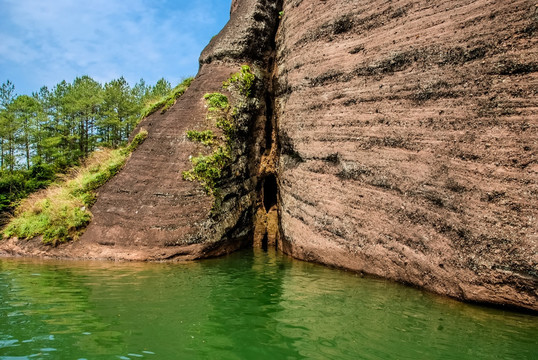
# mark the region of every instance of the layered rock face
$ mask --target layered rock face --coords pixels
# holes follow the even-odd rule
[[[53,249],[13,240],[0,248],[9,253],[78,258],[143,260],[192,259],[219,255],[247,245],[274,246],[295,257],[392,279],[464,300],[501,304],[538,311],[538,114],[538,7],[529,1],[517,0],[388,0],[232,0],[230,21],[201,54],[199,73],[186,93],[165,114],[155,113],[138,125],[149,132],[148,138],[132,155],[123,170],[100,190],[92,222],[80,241]],[[208,153],[208,148],[187,139],[187,130],[218,130],[208,117],[204,94],[218,91],[227,94],[236,110],[237,136],[232,147],[233,163],[225,168],[218,185],[221,191],[218,207],[198,182],[183,181],[182,172],[192,167],[189,157]],[[222,89],[222,83],[247,63],[258,78],[248,99]]]
[[[147,260],[178,259],[192,259],[220,255],[237,249],[251,243],[254,230],[253,218],[261,205],[260,190],[263,180],[258,175],[258,168],[264,148],[266,114],[265,105],[268,61],[274,52],[274,38],[278,18],[276,1],[243,1],[234,4],[229,23],[209,44],[200,57],[200,70],[191,86],[168,112],[147,117],[138,127],[148,130],[148,138],[133,155],[122,172],[100,190],[98,201],[92,210],[95,217],[81,240],[84,250],[90,249],[89,256],[99,258],[108,257]],[[203,131],[212,129],[220,138],[224,133],[216,127],[214,118],[208,115],[208,106],[204,95],[215,92],[224,93],[230,101],[228,112],[234,112],[233,119],[235,131],[231,152],[232,164],[223,169],[223,174],[218,182],[218,195],[207,194],[199,182],[182,180],[182,173],[193,166],[189,160],[193,157],[210,153],[206,147],[187,138],[187,130]],[[243,64],[249,64],[257,78],[248,97],[223,89],[223,83],[234,73],[238,72]]]
[[[437,1],[321,1],[291,0],[285,2],[283,20],[277,36],[279,94],[277,101],[281,150],[279,173],[281,220],[284,250],[296,257],[373,274],[422,287],[461,299],[513,305],[537,309],[538,241],[538,8],[530,1],[483,1],[479,0]]]

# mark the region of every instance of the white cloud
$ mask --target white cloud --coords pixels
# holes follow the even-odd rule
[[[0,11],[5,14],[0,26],[0,82],[23,69],[27,76],[38,77],[42,84],[52,85],[64,79],[70,81],[76,76],[87,74],[102,82],[124,75],[131,83],[142,77],[151,82],[162,76],[174,81],[185,75],[190,75],[197,67],[197,57],[211,35],[215,34],[223,24],[222,19],[218,19],[214,3],[197,0],[181,5],[177,1],[157,0],[99,0],[87,1],[65,0],[0,0]],[[14,69],[11,75],[6,71],[9,67]]]

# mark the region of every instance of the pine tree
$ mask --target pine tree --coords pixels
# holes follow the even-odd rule
[[[38,117],[42,110],[40,103],[34,98],[27,95],[19,95],[8,107],[13,115],[14,124],[17,128],[14,134],[13,140],[15,144],[20,146],[25,158],[26,168],[29,171],[31,164],[31,156],[35,153],[35,149],[38,127]]]
[[[11,130],[12,120],[12,116],[9,114],[8,107],[11,103],[15,95],[14,91],[15,89],[14,85],[8,79],[7,82],[2,84],[0,88],[0,170],[3,170],[8,162],[7,163],[6,158],[5,151],[7,151]]]

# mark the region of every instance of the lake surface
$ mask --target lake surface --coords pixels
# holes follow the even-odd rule
[[[355,359],[538,359],[538,317],[465,304],[397,284],[294,260],[276,253],[248,250],[227,257],[185,264],[164,264],[17,260],[0,258],[0,359]]]

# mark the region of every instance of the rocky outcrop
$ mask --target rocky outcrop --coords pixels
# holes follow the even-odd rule
[[[537,6],[529,1],[336,1],[297,1],[285,1],[283,20],[278,33],[278,74],[279,84],[278,111],[281,152],[279,174],[283,250],[298,258],[356,270],[415,285],[460,299],[518,306],[537,309],[538,254],[538,138],[537,95],[538,75]]]
[[[95,218],[79,242],[52,249],[12,239],[1,247],[12,254],[36,254],[43,256],[139,260],[190,259],[219,255],[247,245],[275,246],[294,257],[380,276],[460,299],[538,310],[538,234],[538,96],[537,6],[529,1],[477,0],[399,0],[385,1],[233,0],[230,21],[200,55],[200,71],[190,88],[167,113],[151,115],[139,125],[150,133],[119,175],[102,188],[92,212]],[[187,139],[186,130],[218,129],[208,119],[204,93],[223,91],[234,103],[238,131],[233,146],[233,163],[225,168],[218,185],[221,190],[218,207],[198,182],[183,181],[180,173],[192,167],[188,157],[207,152],[206,148]],[[246,98],[222,89],[222,83],[243,64],[249,64],[257,78],[250,97]]]

